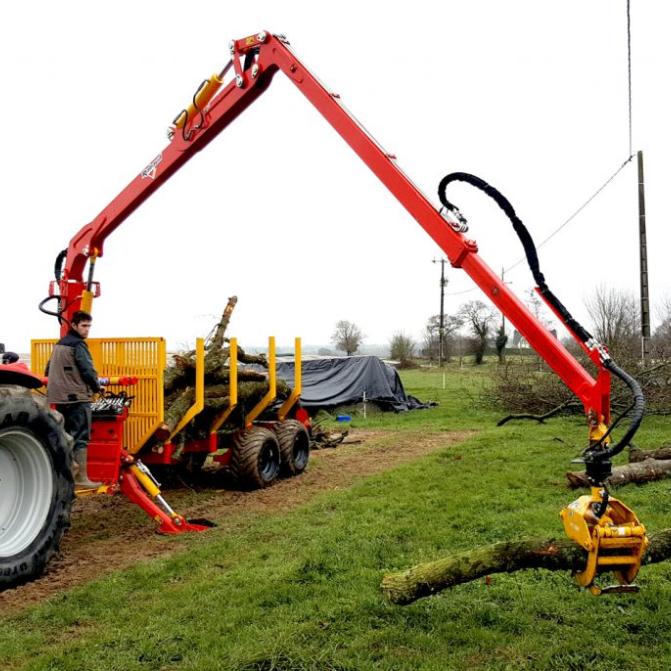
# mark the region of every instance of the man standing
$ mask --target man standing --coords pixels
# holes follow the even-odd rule
[[[86,339],[89,334],[92,318],[88,312],[76,311],[73,315],[69,332],[55,346],[45,372],[48,378],[47,391],[47,400],[64,416],[64,429],[74,440],[73,448],[75,484],[91,488],[101,485],[88,479],[87,471],[87,449],[90,438],[92,414],[90,405],[93,394],[101,390]]]

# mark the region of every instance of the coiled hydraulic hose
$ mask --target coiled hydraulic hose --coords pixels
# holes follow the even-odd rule
[[[438,187],[438,194],[440,201],[445,208],[461,218],[463,217],[457,207],[447,199],[445,192],[448,185],[456,181],[464,182],[482,191],[496,202],[509,219],[523,246],[528,264],[541,295],[553,306],[571,332],[582,342],[586,344],[595,342],[593,337],[570,313],[549,288],[540,267],[536,246],[527,228],[519,218],[510,202],[495,188],[480,178],[469,173],[453,172],[442,178]],[[612,423],[608,431],[597,444],[589,448],[586,454],[586,461],[605,462],[623,450],[630,442],[640,426],[645,410],[645,399],[639,383],[631,376],[616,365],[603,347],[599,347],[602,365],[627,385],[633,394],[632,418],[629,426],[623,437],[614,446],[606,447],[602,444],[620,418]]]
[[[71,324],[63,315],[64,308],[60,302],[61,297],[57,295],[50,295],[41,301],[38,305],[38,309],[45,314],[56,317],[61,325],[64,321],[69,325]],[[67,248],[61,251],[57,256],[54,265],[54,276],[57,281],[60,281],[62,277],[63,264],[67,256]],[[48,302],[54,300],[58,301],[58,306],[56,312],[46,309],[45,306]]]

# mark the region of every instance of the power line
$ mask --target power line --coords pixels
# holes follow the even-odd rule
[[[628,75],[628,134],[629,156],[622,164],[598,189],[559,226],[535,247],[539,249],[556,235],[574,219],[606,188],[634,157],[633,146],[632,100],[632,69],[631,46],[631,0],[627,0],[626,4],[627,24],[627,53]],[[503,270],[504,274],[515,268],[525,261],[527,257],[523,257],[507,268]],[[447,295],[455,296],[470,293],[478,288],[476,287],[464,291],[454,292]]]
[[[566,226],[592,202],[615,178],[626,166],[633,158],[633,154],[630,155],[622,164],[598,189],[557,228],[538,244],[535,246],[538,249],[543,246]],[[508,272],[513,269],[527,259],[523,257],[504,270]]]
[[[577,209],[559,226],[536,246],[537,250],[541,247],[556,235],[566,226],[596,198],[615,178],[626,166],[634,158],[631,154],[614,173]],[[523,262],[526,261],[526,257],[522,257],[512,265],[504,269],[504,274],[515,268]],[[457,292],[451,292],[446,295],[453,296],[466,294],[476,290],[476,287],[470,289]]]
[[[460,291],[456,292],[451,292],[445,294],[448,296],[456,296],[465,294],[470,293],[479,289],[477,286],[470,289]]]
[[[626,4],[627,26],[627,52],[628,74],[628,136],[629,156],[617,170],[595,191],[593,195],[589,198],[566,220],[548,236],[537,245],[537,249],[545,244],[577,216],[624,168],[634,157],[633,145],[632,98],[632,70],[631,47],[631,12],[630,10],[631,0],[627,0]],[[505,270],[505,272],[512,270],[526,259],[522,258]]]

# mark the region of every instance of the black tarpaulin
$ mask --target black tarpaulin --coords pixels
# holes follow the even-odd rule
[[[327,408],[341,405],[361,402],[364,397],[384,409],[398,411],[431,407],[432,403],[424,403],[413,397],[406,394],[398,371],[375,356],[354,356],[308,360],[302,361],[302,382],[301,405],[307,408]],[[284,379],[289,385],[293,385],[294,375],[294,362],[282,362],[277,365],[278,377]]]

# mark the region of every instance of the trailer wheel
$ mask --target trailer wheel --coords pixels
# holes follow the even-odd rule
[[[243,432],[236,437],[230,464],[230,472],[242,487],[253,489],[264,488],[270,485],[277,479],[280,469],[280,454],[278,441],[273,432],[261,427],[255,427]]]
[[[39,576],[50,559],[58,550],[61,539],[70,523],[70,512],[74,495],[69,438],[64,431],[60,416],[50,411],[45,401],[28,392],[5,386],[0,388],[0,591],[16,586]]]
[[[291,419],[282,422],[277,425],[275,430],[279,444],[281,460],[281,471],[283,475],[290,476],[294,476],[303,472],[308,464],[310,452],[310,439],[307,431],[302,423],[296,420]]]

